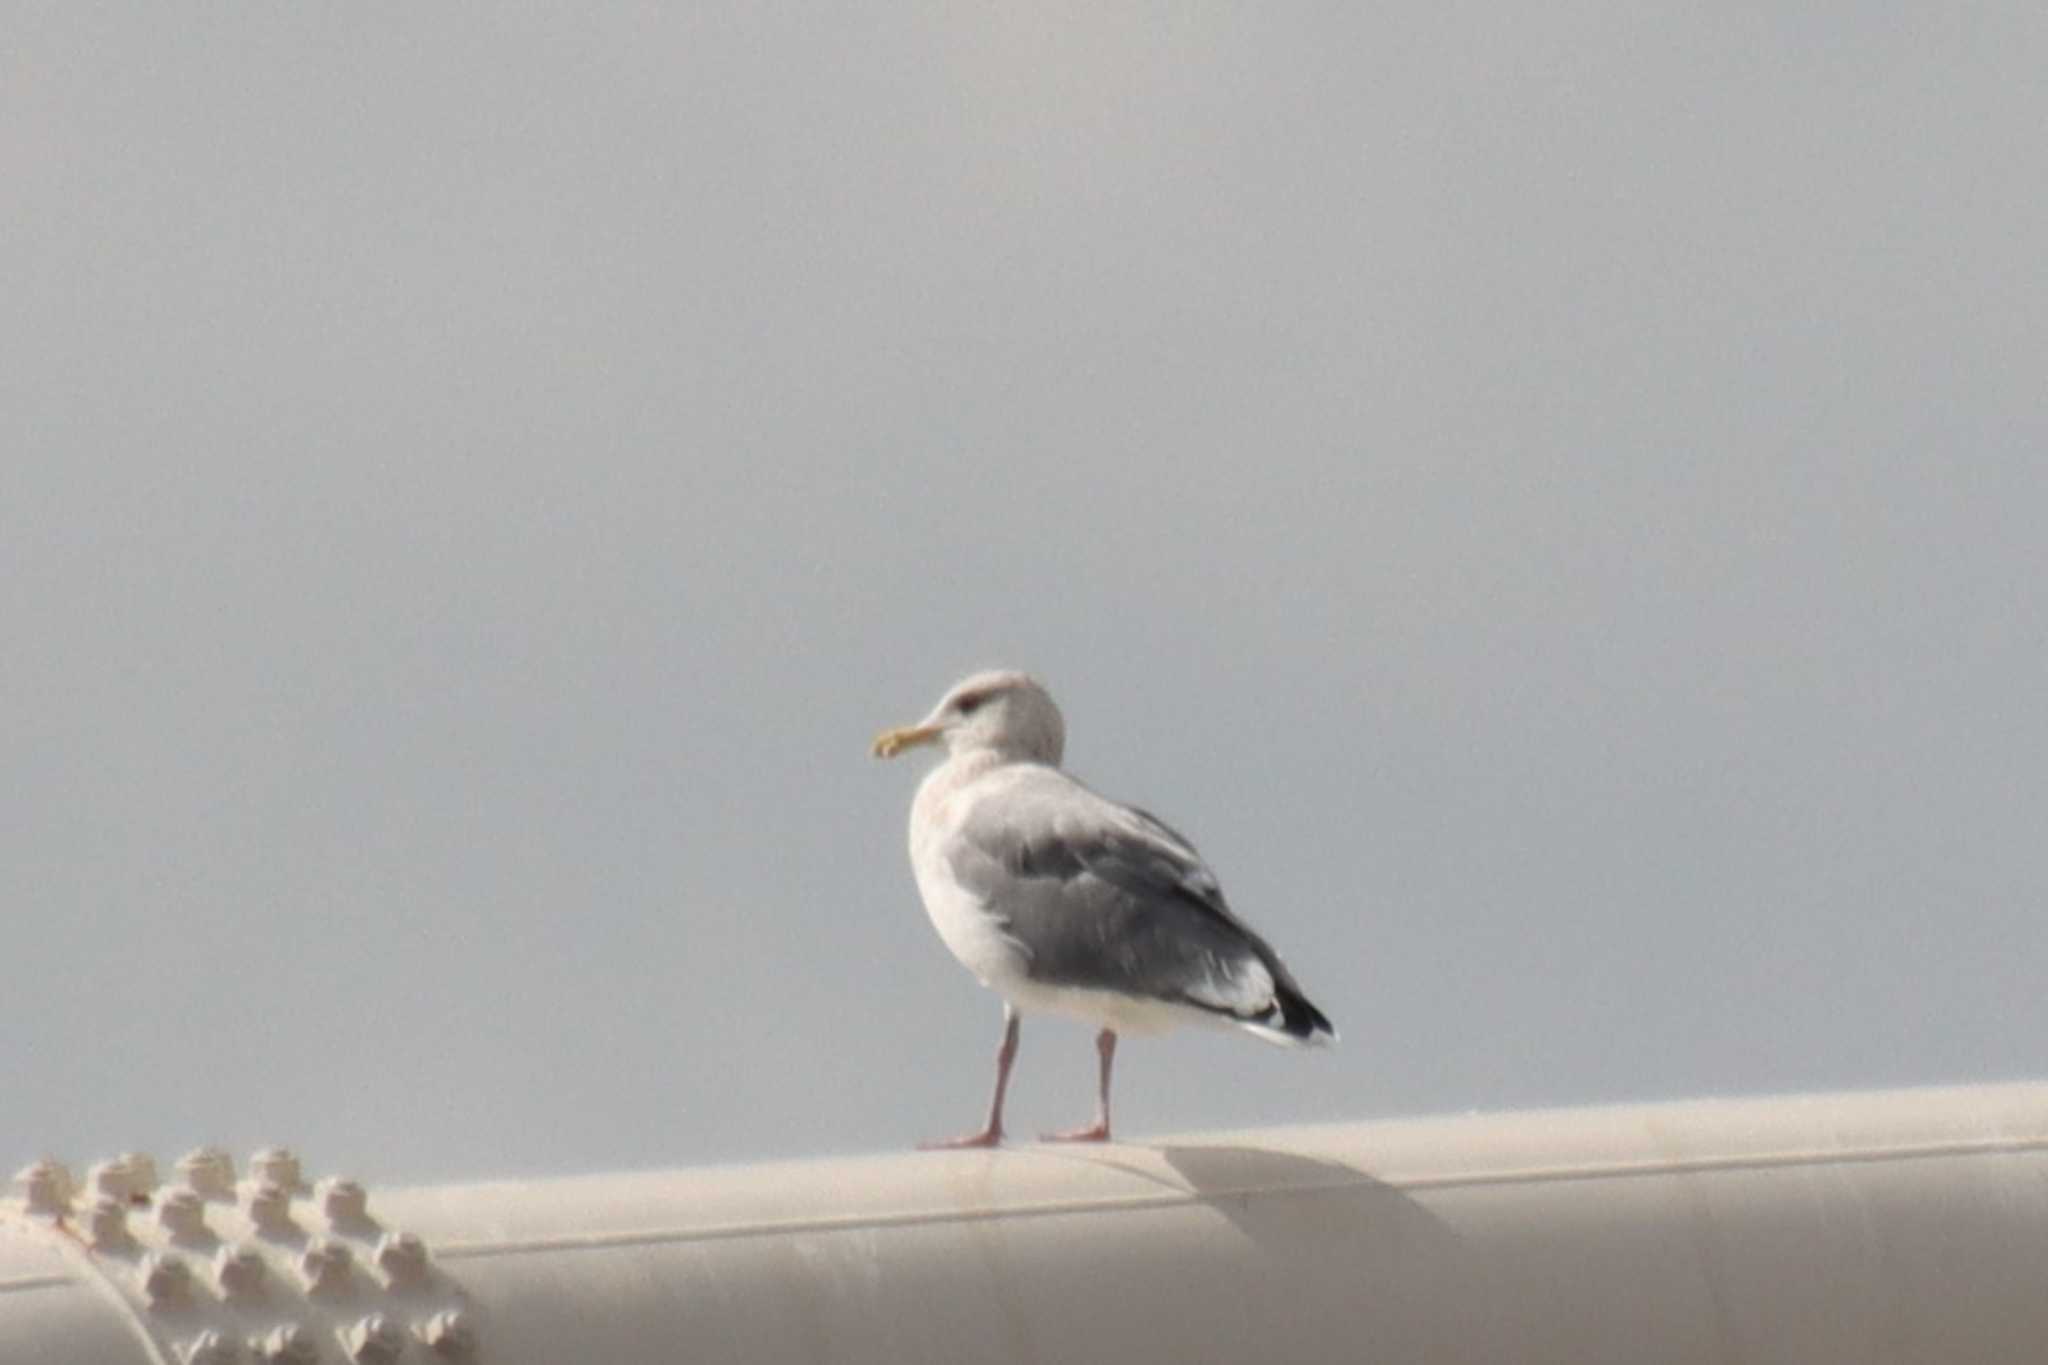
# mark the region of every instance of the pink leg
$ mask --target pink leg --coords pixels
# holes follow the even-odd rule
[[[1112,1066],[1117,1037],[1112,1030],[1105,1028],[1098,1035],[1096,1042],[1100,1061],[1098,1105],[1094,1122],[1087,1127],[1042,1135],[1044,1140],[1064,1142],[1102,1142],[1110,1139],[1110,1094]]]
[[[1014,1006],[1006,1002],[1004,1008],[1004,1033],[996,1056],[996,1075],[990,1109],[985,1127],[979,1132],[954,1138],[930,1140],[918,1144],[923,1149],[990,1148],[999,1145],[1003,1137],[1002,1114],[1007,1083],[1018,1047],[1020,1031],[1020,1017]]]

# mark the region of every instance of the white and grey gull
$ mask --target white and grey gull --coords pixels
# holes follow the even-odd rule
[[[1055,1141],[1108,1141],[1112,1062],[1119,1033],[1156,1033],[1188,1021],[1237,1028],[1269,1042],[1290,1045],[1328,1044],[1337,1037],[1328,1019],[1305,997],[1276,952],[1229,907],[1215,876],[1187,839],[1146,811],[1107,800],[1062,770],[1065,723],[1049,692],[1034,678],[1012,670],[977,673],[954,685],[922,721],[878,735],[872,753],[886,759],[919,745],[942,744],[947,757],[923,779],[910,810],[910,860],[926,911],[945,945],[980,981],[1004,998],[1004,1019],[991,1104],[982,1130],[928,1147],[987,1147],[1002,1141],[1004,1097],[1018,1045],[1021,1011],[1051,1011],[1096,1024],[1099,1065],[1097,1108],[1092,1124],[1045,1137]]]

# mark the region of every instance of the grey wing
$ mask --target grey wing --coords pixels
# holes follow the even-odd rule
[[[1004,922],[1006,933],[1024,949],[1028,978],[1049,985],[1101,989],[1191,1006],[1240,1020],[1261,1020],[1276,1014],[1276,993],[1294,993],[1293,983],[1271,948],[1229,910],[1213,874],[1186,840],[1146,813],[1110,802],[1056,770],[1044,769],[975,807],[958,831],[950,856],[954,875]]]

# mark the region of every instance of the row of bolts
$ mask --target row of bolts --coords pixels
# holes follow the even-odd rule
[[[82,1239],[97,1252],[116,1254],[134,1248],[126,1221],[130,1206],[150,1204],[158,1183],[155,1161],[146,1154],[129,1153],[91,1167],[83,1193],[88,1200],[81,1222]],[[237,1195],[233,1157],[218,1147],[203,1147],[181,1158],[176,1166],[184,1184],[155,1201],[158,1223],[175,1243],[204,1239],[206,1201],[233,1202]],[[261,1235],[283,1235],[291,1229],[291,1197],[306,1190],[298,1157],[286,1148],[266,1148],[253,1155],[245,1212]],[[80,1193],[69,1170],[59,1162],[44,1159],[25,1168],[14,1177],[30,1214],[64,1222]],[[348,1245],[331,1239],[310,1241],[299,1259],[308,1294],[339,1297],[350,1286],[353,1255]],[[373,1256],[391,1289],[417,1288],[427,1280],[427,1249],[416,1235],[399,1231],[381,1236]],[[189,1303],[191,1272],[181,1257],[152,1254],[142,1260],[142,1291],[151,1308],[168,1312]],[[225,1299],[247,1302],[259,1294],[266,1272],[265,1259],[253,1248],[222,1246],[214,1263],[215,1282]],[[345,1333],[352,1358],[362,1365],[397,1360],[404,1345],[404,1331],[382,1313],[372,1313]],[[337,1230],[369,1230],[366,1192],[356,1180],[323,1180],[317,1193],[325,1220]],[[474,1334],[461,1310],[438,1312],[417,1333],[437,1355],[458,1359],[474,1352]],[[300,1325],[289,1324],[249,1343],[260,1360],[295,1364],[318,1359],[312,1336]],[[237,1359],[232,1342],[209,1330],[179,1353],[191,1365],[212,1365]]]

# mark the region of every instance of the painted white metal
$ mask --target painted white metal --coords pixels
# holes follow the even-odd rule
[[[122,1187],[118,1174],[56,1204],[52,1173],[23,1172],[24,1198],[0,1204],[0,1360],[70,1365],[229,1359],[676,1362],[1368,1361],[1373,1362],[1939,1362],[1944,1365],[2041,1358],[2048,1336],[2048,1085],[2020,1085],[1519,1113],[1262,1131],[1101,1147],[950,1152],[382,1191],[326,1181],[315,1193],[273,1159],[224,1201],[218,1161],[179,1164],[208,1182],[196,1231],[190,1201]]]

